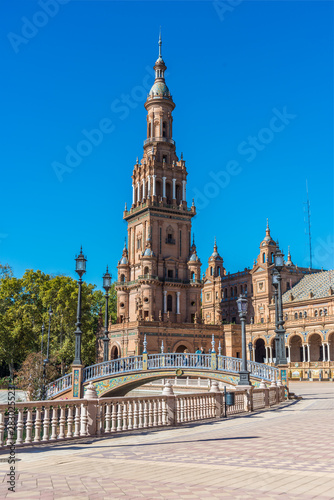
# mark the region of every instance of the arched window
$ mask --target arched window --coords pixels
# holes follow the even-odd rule
[[[266,261],[266,257],[264,252],[262,256],[263,263],[267,262]]]
[[[191,275],[191,279],[194,280],[195,278],[195,272],[192,272]]]
[[[307,311],[304,311],[304,318],[307,318]]]
[[[244,287],[244,292],[247,296],[247,284],[245,284]]]
[[[314,312],[314,316],[317,317],[318,316],[318,312],[316,309]]]
[[[173,312],[172,311],[172,305],[173,301],[172,299],[172,295],[167,295],[167,311]]]
[[[325,317],[327,314],[327,308],[324,308],[323,313]]]
[[[221,276],[221,270],[219,266],[217,270],[218,276]]]
[[[163,124],[163,137],[167,137],[167,122],[164,121]]]
[[[323,314],[323,312],[321,308],[319,311],[319,316],[322,316]]]
[[[234,288],[234,294],[236,298],[237,296],[237,287]]]
[[[295,319],[298,319],[298,313],[295,313],[294,315]]]
[[[144,269],[144,275],[149,275],[149,267],[146,266]]]
[[[234,296],[233,292],[233,288],[232,286],[230,290],[231,292],[230,296],[231,295],[232,298]]]
[[[241,285],[240,288],[240,293],[243,294],[243,285]]]
[[[120,281],[123,282],[125,282],[125,276],[123,273],[120,277]]]
[[[299,312],[299,319],[302,319],[303,315],[302,316],[302,312]]]
[[[148,136],[151,137],[152,137],[152,125],[150,121],[149,126]]]
[[[213,276],[213,267],[210,267],[210,275]]]
[[[274,263],[274,254],[275,253],[271,252],[271,263]]]

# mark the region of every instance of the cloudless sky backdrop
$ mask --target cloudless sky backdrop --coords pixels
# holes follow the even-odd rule
[[[74,258],[81,244],[88,258],[86,279],[100,287],[102,275],[108,263],[115,279],[127,226],[122,218],[125,201],[130,207],[132,198],[131,177],[136,157],[142,155],[143,141],[146,137],[146,113],[142,88],[145,82],[153,83],[151,69],[157,57],[159,25],[162,26],[163,56],[168,68],[167,83],[175,101],[174,132],[178,156],[183,151],[188,171],[187,203],[194,197],[199,211],[193,223],[198,251],[205,270],[215,236],[227,271],[234,272],[252,264],[264,235],[267,216],[274,237],[285,252],[290,244],[293,261],[301,266],[309,265],[304,206],[308,178],[315,266],[333,267],[333,16],[333,3],[329,1],[245,1],[219,14],[212,1],[71,1],[59,7],[59,12],[45,20],[38,2],[30,0],[5,1],[0,22],[2,79],[1,120],[0,263],[10,263],[16,276],[21,276],[27,268],[74,276]],[[82,131],[95,129],[103,118],[110,118],[114,127],[81,163],[59,181],[52,166],[53,162],[65,163],[66,146],[75,149],[84,136]],[[273,109],[283,112],[285,106],[287,114],[296,116],[256,154],[243,154],[250,136],[261,135],[274,115]],[[238,161],[240,173],[231,177],[225,188],[213,182],[212,175],[222,174],[230,160]],[[119,101],[127,95],[135,95],[126,106],[127,111],[119,112]],[[8,33],[30,36],[23,43]],[[44,26],[26,28],[28,20]]]

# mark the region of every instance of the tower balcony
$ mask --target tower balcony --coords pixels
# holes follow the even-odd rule
[[[145,146],[152,143],[159,142],[163,142],[174,145],[175,147],[175,141],[172,139],[164,137],[152,137],[145,140],[144,141],[144,146]]]

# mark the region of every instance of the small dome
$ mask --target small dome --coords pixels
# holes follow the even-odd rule
[[[198,260],[198,255],[197,257],[196,253],[193,253],[190,258],[189,261],[192,262],[197,262]]]
[[[151,97],[158,96],[166,97],[170,97],[170,93],[168,88],[165,82],[158,81],[154,83],[149,93],[149,94]]]
[[[128,260],[127,257],[123,256],[120,261],[120,265],[126,265],[128,264]]]
[[[144,254],[142,255],[151,257],[155,256],[154,251],[153,253],[152,249],[148,248],[146,248]]]

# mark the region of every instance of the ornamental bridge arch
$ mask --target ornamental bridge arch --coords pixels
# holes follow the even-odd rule
[[[116,359],[83,368],[73,366],[73,372],[49,384],[47,388],[47,399],[53,399],[78,398],[83,397],[86,387],[92,383],[95,387],[99,397],[116,396],[123,396],[128,392],[149,382],[163,378],[179,377],[183,378],[187,377],[204,378],[215,380],[232,385],[237,385],[239,381],[239,374],[241,370],[241,359],[217,355],[216,353],[208,354],[173,353],[149,354],[145,353],[142,355]],[[250,378],[255,388],[263,380],[269,383],[278,379],[279,369],[259,363],[248,361],[247,369],[250,373]]]

